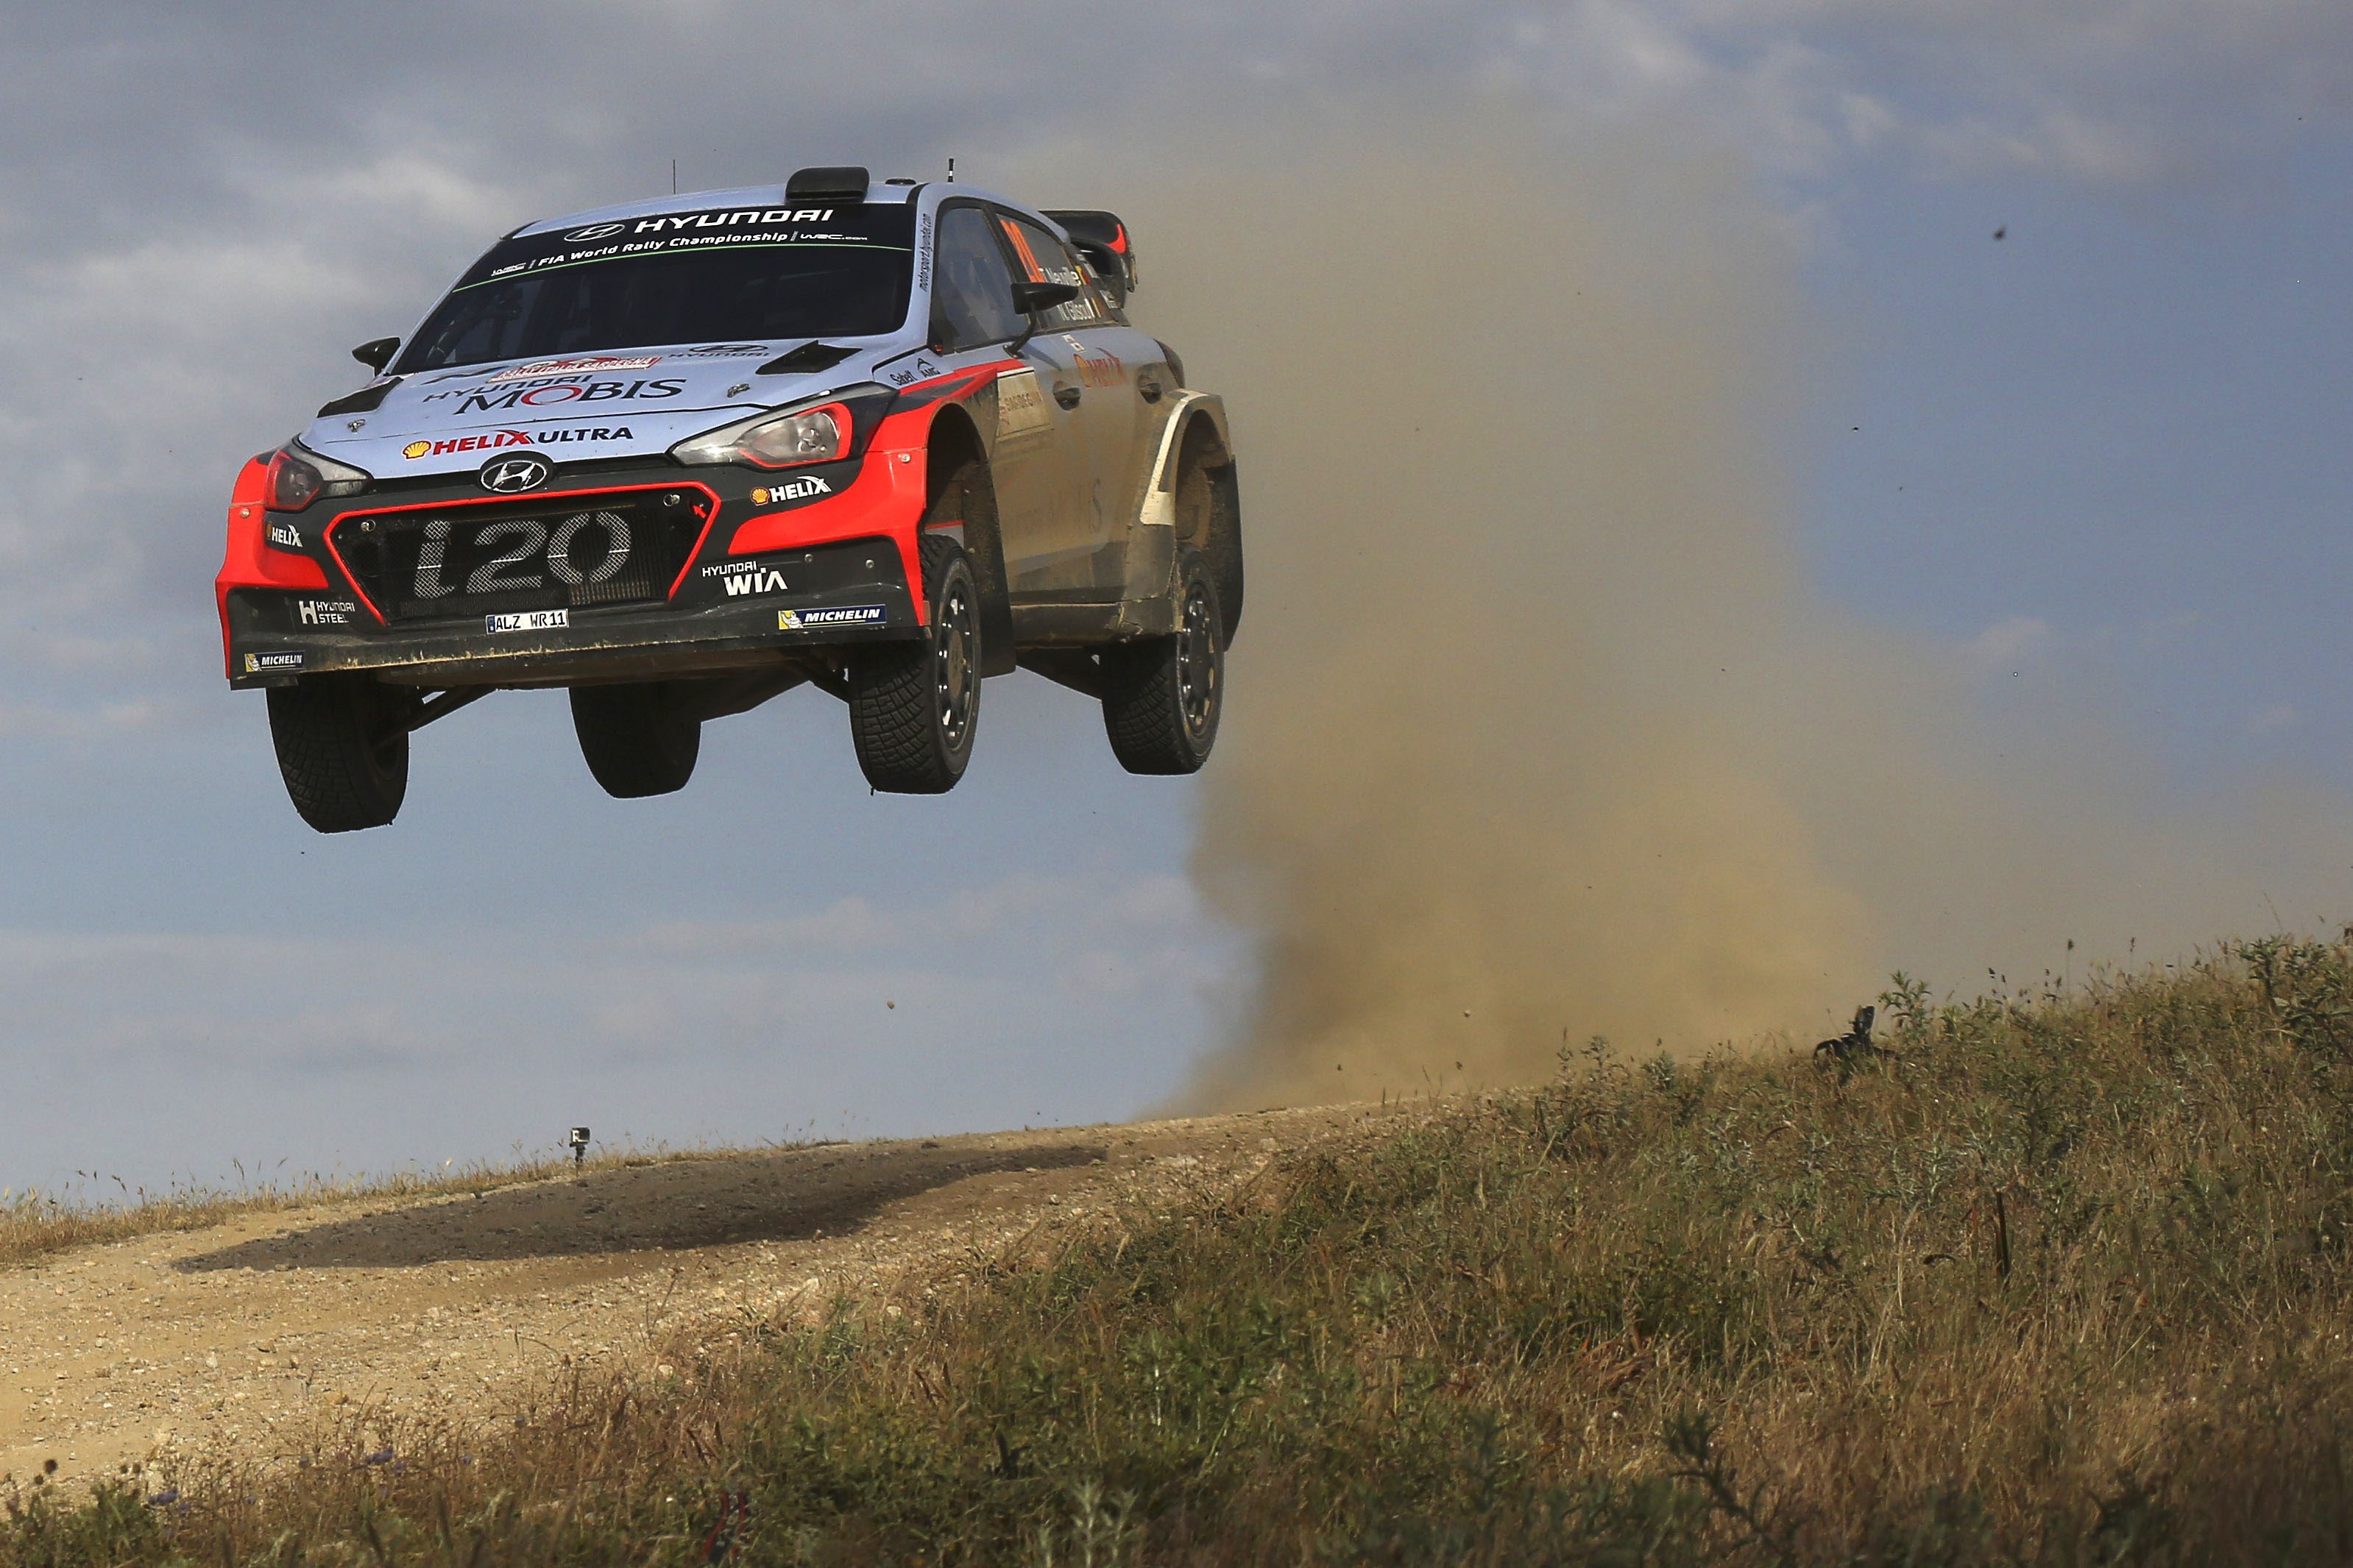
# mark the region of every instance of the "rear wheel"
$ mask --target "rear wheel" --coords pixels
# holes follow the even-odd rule
[[[1222,668],[1225,625],[1212,567],[1198,552],[1187,550],[1181,558],[1178,580],[1178,629],[1173,636],[1142,638],[1102,649],[1103,705],[1107,734],[1115,756],[1128,772],[1144,774],[1187,774],[1199,769],[1214,746],[1222,707]]]
[[[861,769],[872,788],[885,793],[941,794],[955,786],[968,763],[978,716],[983,654],[978,591],[964,551],[951,537],[936,534],[923,538],[921,556],[930,623],[922,640],[862,647],[851,655],[849,679],[851,732]]]
[[[418,701],[415,694],[389,688],[364,677],[325,676],[268,690],[268,706],[274,747],[290,800],[305,822],[322,834],[353,831],[387,825],[395,819],[405,797],[409,752],[409,716]]]
[[[576,734],[590,772],[608,795],[620,798],[638,798],[676,792],[690,781],[698,759],[701,722],[663,683],[572,687],[570,696]]]

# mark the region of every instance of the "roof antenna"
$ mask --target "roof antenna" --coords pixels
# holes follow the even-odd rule
[[[955,183],[955,158],[952,155],[947,158],[947,169],[946,183]]]
[[[677,161],[674,157],[670,162],[670,176],[671,191],[673,195],[677,194],[678,186]]]

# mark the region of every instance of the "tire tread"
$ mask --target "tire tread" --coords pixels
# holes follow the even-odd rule
[[[408,742],[404,732],[396,742],[396,760],[389,767],[379,767],[368,734],[371,722],[385,721],[390,704],[370,688],[348,679],[315,679],[269,690],[269,710],[274,749],[290,799],[304,822],[321,834],[357,831],[386,825],[395,819],[406,795]]]
[[[664,708],[669,697],[660,682],[635,686],[572,688],[570,697],[575,731],[586,763],[600,786],[613,798],[643,798],[680,791],[691,779],[699,755],[700,722]]]
[[[1184,724],[1176,636],[1139,638],[1101,649],[1103,692],[1102,702],[1106,734],[1116,759],[1129,773],[1162,776],[1189,774],[1202,766],[1213,748],[1224,699],[1222,668],[1219,671],[1216,704],[1206,737],[1197,741]],[[1190,584],[1198,578],[1206,579],[1216,609],[1215,573],[1197,552],[1187,550],[1179,565],[1177,590],[1180,610]],[[1218,657],[1222,663],[1222,638],[1220,635]]]
[[[937,742],[932,689],[934,678],[932,643],[928,639],[881,645],[854,655],[851,667],[849,712],[854,746],[862,772],[873,788],[889,794],[943,794],[955,786],[964,771]],[[926,604],[935,612],[945,574],[962,559],[962,552],[951,537],[934,535],[923,538],[921,554]]]

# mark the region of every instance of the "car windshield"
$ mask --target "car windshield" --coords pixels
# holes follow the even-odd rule
[[[876,335],[896,330],[906,315],[913,250],[911,204],[714,208],[599,224],[503,240],[473,266],[431,315],[393,367],[399,374],[499,361],[706,342]]]

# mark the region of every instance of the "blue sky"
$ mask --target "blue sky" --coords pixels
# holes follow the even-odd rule
[[[2353,544],[2344,521],[2353,485],[2347,367],[2353,360],[2353,218],[2341,200],[2348,153],[2340,130],[2293,136],[2248,187],[2218,179],[2094,190],[2011,175],[1952,185],[1875,178],[1841,202],[1840,244],[1810,273],[1820,309],[1855,335],[1847,375],[1824,404],[1805,518],[1808,552],[1823,584],[1840,598],[1969,647],[1998,678],[2070,681],[2111,700],[2179,793],[2211,792],[2247,772],[2287,767],[2342,781],[2348,763],[2342,601]]]
[[[1120,774],[1085,704],[1026,675],[993,684],[973,775],[944,801],[870,797],[831,700],[807,691],[709,730],[696,783],[660,802],[609,802],[578,763],[560,695],[505,694],[419,736],[410,802],[395,828],[329,840],[309,834],[282,800],[259,699],[223,689],[208,594],[229,478],[355,377],[349,344],[405,328],[483,242],[524,219],[661,189],[750,184],[817,161],[929,175],[953,152],[974,178],[1101,157],[1100,190],[1022,193],[1112,202],[1184,154],[1187,122],[1283,127],[1309,106],[1512,99],[1563,147],[1651,143],[1732,163],[1802,286],[1785,396],[1773,408],[1798,558],[1823,599],[1961,675],[1989,720],[2031,732],[2097,727],[2143,788],[2194,809],[2286,788],[2337,814],[2353,764],[2346,570],[2353,17],[2323,2],[1870,5],[1852,0],[1242,6],[1073,14],[1051,5],[596,5],[5,6],[13,46],[0,64],[0,1184],[56,1184],[94,1169],[148,1183],[258,1169],[382,1168],[548,1146],[569,1123],[667,1142],[1063,1121],[1131,1114],[1164,1099],[1248,1011],[1253,940],[1211,915],[1187,874],[1199,787]]]

